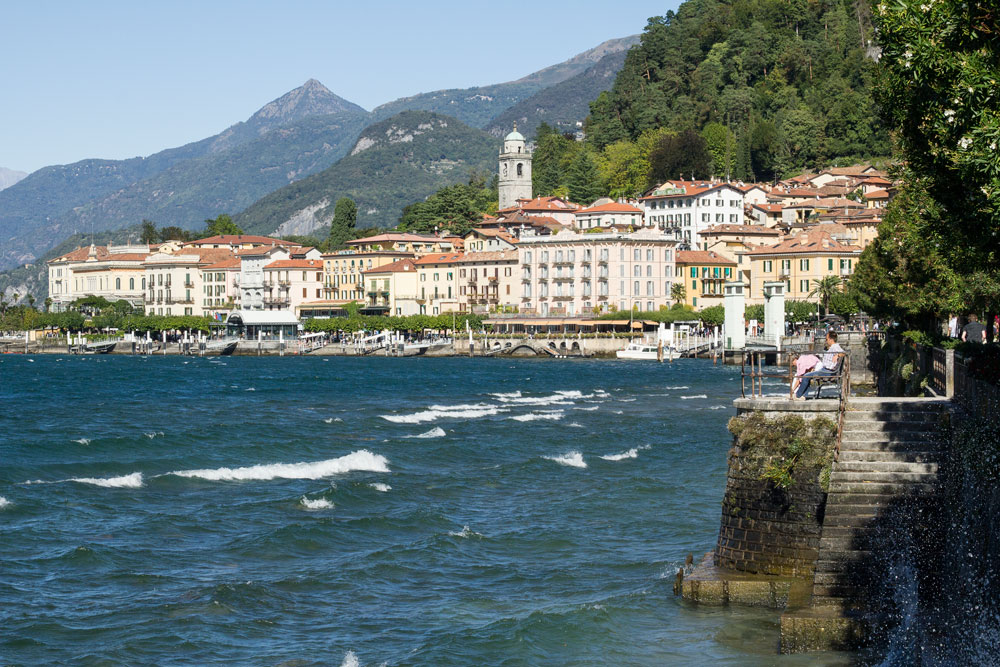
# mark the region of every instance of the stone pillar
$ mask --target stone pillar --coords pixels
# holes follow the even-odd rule
[[[780,350],[781,344],[781,338],[784,334],[785,328],[785,290],[786,284],[782,281],[769,281],[763,283],[763,290],[765,301],[764,328],[764,335],[767,340],[772,341]]]
[[[724,284],[724,307],[725,311],[724,326],[724,338],[725,348],[729,350],[742,350],[746,345],[745,328],[745,303],[744,286],[741,281],[731,281]]]

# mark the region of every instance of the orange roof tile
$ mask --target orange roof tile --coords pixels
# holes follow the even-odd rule
[[[736,262],[728,259],[712,251],[677,251],[675,258],[675,264],[700,264],[717,265],[736,266]]]
[[[862,251],[858,247],[841,243],[836,240],[827,232],[816,228],[812,228],[773,246],[764,247],[751,251],[746,254],[755,255],[808,254],[853,253]]]
[[[264,266],[264,270],[287,269],[323,269],[323,261],[316,259],[288,259],[286,260],[276,260]]]
[[[407,258],[408,259],[403,259],[387,264],[369,269],[362,272],[366,274],[389,273],[404,272],[415,271],[415,264],[414,260]]]
[[[593,206],[575,211],[576,215],[605,212],[618,213],[643,213],[643,209],[633,206],[616,202],[611,202],[597,206]]]

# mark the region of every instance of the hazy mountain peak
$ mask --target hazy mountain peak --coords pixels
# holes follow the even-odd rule
[[[301,86],[290,91],[265,105],[248,120],[248,124],[271,129],[276,125],[288,123],[305,117],[352,111],[364,113],[364,109],[336,95],[317,80],[311,78]]]
[[[29,173],[0,167],[0,191],[15,184],[26,177]]]

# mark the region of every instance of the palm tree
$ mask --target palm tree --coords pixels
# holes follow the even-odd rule
[[[686,299],[686,289],[683,283],[677,282],[671,284],[670,297],[676,306]]]
[[[47,297],[44,301],[45,311],[48,312],[50,311],[53,301],[51,297]]]
[[[34,304],[36,300],[35,298],[32,294],[28,294],[27,297],[26,297],[30,307],[34,309]]]
[[[807,297],[818,297],[823,308],[824,312],[828,312],[829,301],[833,294],[840,291],[842,284],[841,278],[832,275],[817,279],[812,280],[813,289],[808,293]]]

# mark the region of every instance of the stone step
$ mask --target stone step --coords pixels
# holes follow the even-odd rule
[[[951,404],[949,400],[945,399],[914,398],[908,399],[876,398],[856,398],[849,401],[848,410],[862,412],[878,411],[883,412],[924,412],[928,411],[939,412],[949,409]]]
[[[845,507],[845,511],[836,511],[828,507],[824,517],[824,526],[864,526],[871,522],[878,514],[878,507],[872,506],[868,506],[850,505]]]
[[[845,426],[842,432],[842,439],[866,440],[873,439],[884,441],[893,441],[906,440],[918,442],[925,442],[931,440],[943,440],[942,435],[933,430],[925,428],[908,430],[896,428],[867,427]]]
[[[870,470],[858,471],[841,470],[835,467],[830,478],[831,490],[840,483],[848,483],[855,482],[859,483],[898,484],[908,484],[913,483],[934,484],[937,479],[936,472],[887,471],[874,471]]]
[[[821,545],[814,569],[815,572],[837,572],[856,565],[858,561],[871,557],[871,552],[864,550],[836,550],[828,548],[824,549]]]
[[[937,488],[935,484],[911,481],[899,482],[862,482],[852,481],[838,482],[831,481],[830,493],[842,493],[853,494],[899,496],[917,494],[933,494]]]
[[[893,497],[882,494],[877,494],[843,491],[836,492],[832,490],[828,496],[825,513],[829,515],[834,512],[849,511],[855,509],[878,510],[889,504]]]
[[[937,461],[941,458],[938,452],[928,453],[905,451],[893,451],[846,449],[842,448],[838,456],[838,464],[874,462],[872,463],[916,463],[937,465]]]
[[[890,436],[895,437],[909,437],[916,436],[920,438],[940,437],[935,427],[926,424],[916,423],[903,423],[885,424],[877,422],[868,422],[866,423],[859,423],[845,424],[842,433],[848,434]]]
[[[889,472],[923,474],[938,474],[938,463],[902,461],[868,461],[846,460],[840,459],[833,465],[833,474],[844,472]]]
[[[904,439],[881,437],[873,437],[868,434],[845,434],[841,442],[841,451],[847,450],[852,451],[869,451],[876,450],[898,452],[937,452],[945,449],[944,444],[925,439]]]
[[[854,538],[865,539],[872,529],[872,522],[868,521],[863,521],[853,524],[849,524],[835,525],[828,522],[824,522],[821,539],[828,538]],[[852,545],[852,548],[858,548],[858,545]]]
[[[862,592],[857,587],[845,585],[839,585],[815,584],[813,590],[814,597],[840,599],[852,599],[856,598],[857,594]]]
[[[853,411],[849,410],[844,413],[844,424],[867,423],[909,423],[938,424],[941,418],[942,413],[938,411],[925,411],[921,412],[911,411],[888,412],[876,411]]]

